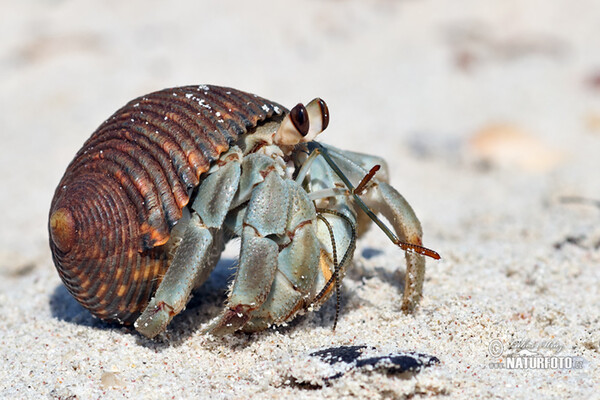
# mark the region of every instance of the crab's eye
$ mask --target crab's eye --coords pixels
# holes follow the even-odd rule
[[[308,113],[305,107],[299,102],[290,112],[290,117],[292,122],[294,126],[303,137],[307,135],[309,128],[309,122]]]

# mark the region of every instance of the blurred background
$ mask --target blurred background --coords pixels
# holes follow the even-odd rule
[[[320,140],[343,147],[381,155],[391,160],[393,181],[418,210],[420,198],[436,196],[436,209],[422,210],[423,218],[446,218],[438,211],[459,208],[446,199],[459,182],[447,174],[448,163],[462,162],[471,150],[484,161],[514,167],[513,172],[550,172],[573,156],[581,161],[580,172],[588,172],[580,151],[592,145],[597,150],[600,127],[600,28],[596,1],[472,1],[450,2],[427,0],[351,0],[254,2],[162,1],[47,1],[3,2],[0,20],[0,205],[0,251],[3,256],[46,257],[46,218],[53,190],[74,153],[100,123],[131,98],[166,87],[205,83],[229,86],[252,92],[289,106],[320,96],[327,101],[331,110],[331,125]],[[597,189],[582,186],[580,195],[598,194]]]

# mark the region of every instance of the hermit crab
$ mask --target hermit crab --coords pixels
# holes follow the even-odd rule
[[[422,233],[419,221],[405,199],[389,185],[385,163],[381,158],[337,149],[313,140],[328,126],[329,112],[321,98],[288,109],[261,97],[230,88],[204,85],[164,89],[131,101],[98,127],[69,165],[56,190],[49,214],[50,245],[56,269],[70,293],[90,312],[103,320],[133,325],[138,332],[151,338],[164,331],[172,318],[184,309],[194,289],[207,280],[228,240],[242,238],[239,262],[224,311],[204,329],[217,336],[236,331],[257,331],[291,320],[296,314],[318,307],[337,289],[354,252],[356,239],[372,220],[406,253],[407,269],[402,309],[411,310],[421,297],[425,268],[424,255],[439,259],[437,253],[422,246]],[[381,213],[393,227],[394,234],[374,213]]]

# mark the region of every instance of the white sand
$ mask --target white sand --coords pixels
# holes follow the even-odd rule
[[[222,2],[216,3],[183,1],[172,7],[158,1],[98,2],[91,4],[73,1],[2,2],[0,17],[0,221],[0,398],[251,398],[429,397],[449,395],[453,398],[598,398],[600,331],[600,207],[589,204],[564,203],[563,195],[600,200],[600,51],[600,3],[593,1],[398,1]],[[332,334],[333,304],[293,322],[289,327],[256,334],[214,339],[198,334],[198,328],[219,310],[227,263],[185,313],[174,320],[162,342],[147,341],[125,329],[107,327],[76,304],[67,293],[54,270],[47,244],[47,214],[53,191],[69,161],[92,131],[127,100],[162,87],[208,82],[250,91],[290,106],[320,96],[330,104],[331,124],[320,140],[348,149],[378,154],[389,160],[393,184],[411,202],[424,227],[426,245],[442,253],[443,261],[429,263],[423,303],[413,316],[398,312],[404,268],[403,255],[374,228],[359,243],[351,273],[344,281],[343,308],[337,331]],[[324,347],[362,344],[379,348],[418,351],[439,357],[441,364],[408,378],[353,372],[323,388],[294,385],[294,381],[310,381],[319,370],[306,355]],[[505,358],[514,339],[537,345],[562,345],[559,355],[585,359],[582,369],[490,369],[490,343],[501,343]],[[234,258],[235,249],[229,248],[226,258]]]

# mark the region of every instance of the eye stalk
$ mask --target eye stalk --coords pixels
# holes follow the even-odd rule
[[[308,133],[303,141],[307,141],[306,142],[314,140],[316,136],[326,129],[329,123],[329,112],[328,108],[326,104],[323,100],[319,98],[315,98],[305,107],[308,112],[310,123],[310,128]]]
[[[299,103],[285,116],[273,138],[274,143],[278,145],[289,145],[293,146],[303,141],[309,130],[309,116],[305,106]]]
[[[302,142],[305,143],[313,141],[329,124],[329,111],[325,102],[319,98],[314,98],[306,107],[299,102],[282,121],[274,137],[274,143],[281,145],[295,145]]]

